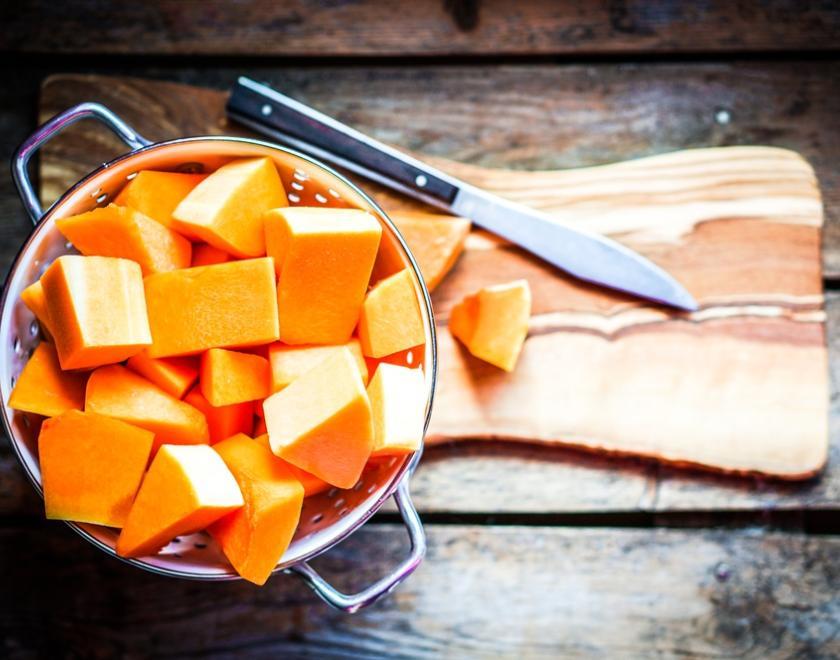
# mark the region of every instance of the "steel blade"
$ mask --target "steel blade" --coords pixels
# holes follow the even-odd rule
[[[608,238],[567,226],[546,214],[509,201],[468,185],[463,184],[451,206],[452,212],[470,219],[480,226],[520,246],[577,278],[682,309],[692,311],[697,309],[697,303],[684,287],[659,266],[626,247]]]

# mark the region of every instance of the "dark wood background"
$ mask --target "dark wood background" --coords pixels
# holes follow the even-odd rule
[[[4,442],[0,450],[0,656],[216,656],[422,657],[603,655],[610,656],[837,657],[840,653],[840,419],[837,389],[840,359],[840,4],[829,1],[752,0],[735,2],[416,0],[404,3],[161,0],[129,3],[32,1],[0,3],[0,158],[6,160],[36,125],[39,90],[47,77],[56,73],[133,75],[226,89],[240,72],[259,78],[369,133],[419,151],[486,165],[528,169],[584,166],[694,146],[765,144],[795,148],[816,166],[827,209],[823,251],[832,371],[832,456],[827,476],[798,486],[689,473],[649,463],[585,456],[567,450],[470,443],[429,450],[413,482],[430,541],[429,556],[414,577],[380,605],[353,617],[330,611],[293,578],[277,577],[262,591],[244,583],[204,584],[152,577],[103,556],[59,523],[42,521],[40,505]],[[385,572],[407,548],[393,512],[386,512],[316,565],[343,587],[362,586]],[[0,267],[5,273],[29,228],[9,176],[0,176]],[[593,486],[582,490],[570,474],[586,475]]]

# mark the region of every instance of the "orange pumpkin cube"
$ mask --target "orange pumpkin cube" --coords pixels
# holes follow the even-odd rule
[[[149,322],[153,341],[148,352],[152,358],[194,354],[211,348],[226,347],[243,347],[276,341],[279,337],[276,284],[273,263],[270,258],[260,258],[225,263],[151,275],[144,280]]]
[[[230,255],[216,247],[203,243],[193,245],[192,254],[192,266],[194,267],[224,263],[231,260]]]
[[[131,260],[109,257],[65,255],[59,258],[48,268],[41,279],[46,300],[51,330],[62,369],[90,368],[121,361],[139,352],[152,341],[147,314],[140,266]]]
[[[372,456],[397,455],[413,452],[419,449],[423,439],[425,406],[426,400],[423,373],[421,369],[404,367],[386,363],[379,364],[367,389],[372,411],[375,434]]]
[[[146,349],[128,359],[125,366],[150,381],[175,398],[182,399],[188,390],[198,378],[199,372],[199,365],[197,359],[192,357],[154,358],[149,356]]]
[[[328,483],[317,477],[280,458],[275,456],[275,460],[284,464],[300,483],[304,491],[304,497],[308,497],[325,491],[332,487]],[[263,446],[270,451],[271,447],[267,433],[255,433],[255,441]],[[262,421],[264,427],[264,420],[259,420]]]
[[[112,204],[103,208],[97,208],[89,212],[57,220],[56,225],[60,232],[84,255],[119,257],[132,260],[139,264],[144,275],[190,267],[192,248],[189,241],[170,229],[133,209]]]
[[[270,368],[268,360],[257,355],[221,349],[211,349],[202,354],[200,372],[200,384],[202,393],[210,404],[217,407],[262,399],[270,394]]]
[[[257,257],[265,254],[265,238],[262,215],[269,209],[289,205],[277,169],[270,158],[252,158],[233,161],[221,167],[196,186],[180,203],[173,213],[173,227],[186,235],[203,241],[237,257]]]
[[[428,290],[433,291],[450,271],[463,250],[471,225],[468,219],[455,216],[415,211],[393,211],[388,214],[408,246],[418,265]],[[380,258],[385,259],[385,255],[381,253],[374,271],[373,280],[392,274],[405,267],[404,263],[395,259],[391,260],[394,265],[380,263]]]
[[[21,293],[21,299],[30,311],[32,311],[41,327],[50,335],[52,334],[50,328],[47,304],[42,284],[40,279],[24,289]]]
[[[152,433],[117,420],[91,413],[71,410],[43,422],[38,440],[39,458],[47,518],[106,525],[112,527],[123,527],[147,466],[153,442]]]
[[[207,176],[203,174],[192,174],[144,170],[139,172],[119,193],[113,203],[122,206],[126,206],[136,210],[166,227],[172,228],[172,213],[187,194]]]
[[[265,583],[289,546],[299,522],[305,490],[283,461],[274,456],[268,448],[255,442],[248,436],[240,434],[214,445],[213,449],[219,454],[236,480],[242,493],[245,505],[215,522],[208,530],[239,575],[251,582],[260,585]]]
[[[267,254],[274,258],[278,276],[278,307],[281,320],[280,340],[288,344],[342,344],[349,340],[357,321],[381,238],[381,225],[372,215],[357,209],[291,207],[271,210],[264,215]]]
[[[196,385],[183,400],[198,410],[204,415],[208,425],[211,445],[240,433],[250,434],[254,423],[255,404],[251,401],[218,407],[212,406],[201,393],[200,385]]]
[[[156,552],[178,535],[191,533],[204,529],[223,516],[243,506],[244,501],[237,482],[219,455],[207,445],[163,445],[157,453],[141,485],[116,544],[116,552],[122,557],[142,557]]]
[[[84,409],[86,374],[75,372],[66,372],[61,370],[55,347],[48,343],[41,341],[24,367],[10,395],[8,404],[11,408],[48,417],[54,417],[73,409],[80,410]]]
[[[452,334],[464,344],[471,354],[506,371],[513,371],[527,335],[531,306],[531,294],[527,280],[518,280],[510,283],[486,287],[474,294],[467,296],[453,308],[450,315],[449,328]]]
[[[172,396],[151,382],[120,365],[112,365],[97,369],[89,377],[86,391],[85,410],[117,418],[155,433],[154,452],[163,444],[207,444],[209,440],[208,426],[203,414],[192,406]]]
[[[359,322],[358,331],[359,338],[364,355],[375,358],[383,357],[425,343],[425,335],[418,297],[413,278],[409,270],[405,269],[377,283],[365,298]]]
[[[268,397],[262,405],[272,451],[277,456],[339,488],[350,488],[357,482],[372,450],[374,434],[370,404],[356,362],[348,348],[342,348],[296,380],[284,389]]]
[[[343,347],[349,348],[356,362],[365,385],[368,380],[368,369],[358,340],[354,338],[345,344],[334,346],[309,345],[291,346],[280,343],[274,343],[269,346],[269,359],[271,370],[271,391],[275,392],[282,389],[328,357]]]

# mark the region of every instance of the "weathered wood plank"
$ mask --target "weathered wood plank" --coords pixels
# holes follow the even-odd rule
[[[351,617],[330,611],[293,577],[277,576],[261,589],[242,582],[208,584],[152,576],[105,557],[58,523],[33,528],[0,530],[0,566],[4,567],[0,606],[0,629],[7,658],[36,653],[44,657],[132,655],[298,657],[566,657],[735,656],[743,658],[836,656],[840,651],[836,625],[840,612],[835,582],[840,566],[840,538],[730,531],[616,530],[510,527],[429,526],[429,554],[417,572],[382,604]],[[361,587],[383,574],[405,551],[404,531],[389,525],[367,527],[315,565],[345,588]]]
[[[788,2],[784,0],[745,0],[696,4],[667,0],[651,0],[644,2],[591,2],[520,0],[514,4],[500,0],[416,0],[410,3],[382,3],[375,0],[357,0],[353,2],[248,0],[244,2],[157,0],[118,6],[105,0],[61,2],[32,0],[4,4],[0,12],[3,49],[28,52],[120,54],[340,56],[353,55],[552,55],[727,52],[836,49],[840,38],[840,11],[832,2]]]

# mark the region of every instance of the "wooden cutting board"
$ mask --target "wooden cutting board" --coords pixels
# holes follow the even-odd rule
[[[828,438],[828,372],[819,245],[823,214],[818,186],[811,167],[795,152],[765,147],[731,147],[678,152],[619,164],[575,170],[531,172],[494,170],[428,157],[437,167],[499,194],[546,211],[569,223],[610,235],[654,260],[685,284],[701,305],[695,314],[674,312],[577,282],[487,232],[473,230],[459,263],[433,295],[438,327],[440,379],[428,444],[475,438],[521,440],[648,457],[729,472],[754,473],[794,479],[815,475],[826,461]],[[171,83],[72,76],[46,86],[41,101],[42,119],[81,99],[103,101],[151,140],[199,134],[249,134],[224,119],[225,93]],[[452,304],[479,287],[522,277],[529,280],[534,299],[530,331],[517,371],[508,375],[471,357],[451,337],[445,327]],[[95,164],[125,150],[100,127],[88,122],[45,147],[41,170],[44,199],[53,199]],[[415,202],[360,181],[386,209],[421,208]]]

